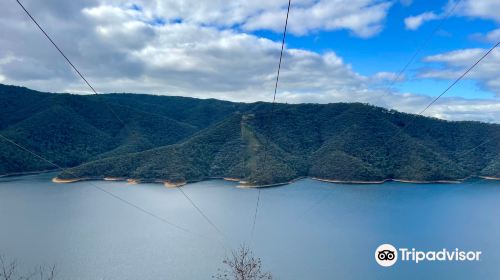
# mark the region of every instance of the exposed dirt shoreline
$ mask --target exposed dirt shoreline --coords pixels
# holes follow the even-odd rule
[[[340,180],[328,179],[313,177],[300,177],[287,182],[263,185],[253,185],[239,178],[219,177],[210,177],[200,180],[183,181],[175,182],[157,179],[153,180],[147,180],[124,178],[104,177],[69,179],[63,179],[56,177],[52,178],[52,182],[57,183],[64,183],[62,184],[84,181],[125,181],[129,184],[156,183],[163,184],[165,187],[170,188],[180,187],[190,183],[193,183],[202,181],[218,179],[227,181],[240,183],[239,188],[266,188],[282,186],[290,184],[300,180],[308,178],[314,180],[324,182],[340,184],[382,184],[388,182],[397,182],[413,184],[459,184],[472,177],[481,178],[485,180],[500,180],[500,178],[485,176],[471,176],[466,178],[454,180],[442,180],[424,181],[416,180],[394,179],[388,179],[376,181]]]
[[[479,177],[487,180],[500,180],[500,178],[494,177],[485,176],[481,176]]]
[[[311,177],[311,179],[319,181],[326,182],[342,184],[382,184],[388,182],[399,182],[403,183],[424,184],[454,184],[461,183],[465,180],[467,179],[467,178],[456,180],[439,180],[427,181],[415,180],[393,179],[388,179],[377,181],[355,181],[357,180],[349,181],[335,180],[318,178],[314,177]]]

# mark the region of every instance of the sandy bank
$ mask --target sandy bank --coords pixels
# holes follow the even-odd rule
[[[487,180],[500,180],[500,178],[496,177],[482,176],[479,177]]]
[[[126,181],[126,178],[114,177],[104,177],[103,180],[106,181]]]
[[[466,178],[465,179],[453,180],[438,180],[428,181],[416,180],[394,179],[388,179],[376,181],[359,181],[355,180],[349,181],[337,180],[325,179],[313,177],[311,177],[311,179],[324,182],[343,184],[382,184],[384,183],[393,181],[394,182],[409,183],[416,184],[453,184],[462,183]]]
[[[392,181],[397,182],[415,184],[456,184],[461,183],[472,177],[454,180],[442,180],[426,181],[416,180],[394,179],[388,179],[376,181],[366,181],[354,180],[348,181],[331,179],[327,179],[315,177],[300,177],[287,182],[262,185],[255,185],[237,178],[226,177],[222,178],[217,178],[211,177],[200,180],[173,182],[160,179],[152,180],[129,179],[116,177],[94,178],[63,179],[56,177],[51,180],[55,183],[72,183],[82,181],[94,180],[115,181],[124,181],[130,184],[153,183],[160,183],[169,188],[173,188],[183,186],[187,184],[202,181],[217,179],[233,182],[239,182],[238,188],[266,188],[277,187],[287,185],[306,178],[318,181],[339,184],[381,184]],[[479,176],[475,178],[481,178],[485,180],[500,180],[500,178],[483,176]]]
[[[177,182],[163,181],[164,186],[167,188],[175,188],[183,186],[187,184],[188,183],[184,181],[182,182]]]
[[[444,180],[426,181],[422,181],[414,180],[416,181],[408,180],[397,179],[393,179],[390,181],[406,183],[425,184],[456,184],[461,183],[466,179],[458,180]]]
[[[242,180],[238,178],[225,177],[221,178],[226,181],[236,182],[240,182]]]
[[[62,179],[57,177],[53,177],[55,178],[52,178],[52,182],[57,183],[73,183],[75,182],[81,181],[85,180],[80,178],[74,179]]]
[[[315,177],[311,177],[311,179],[319,181],[332,183],[345,184],[381,184],[391,180],[392,179],[388,179],[379,181],[355,181],[357,180],[350,181],[336,180],[319,178]]]

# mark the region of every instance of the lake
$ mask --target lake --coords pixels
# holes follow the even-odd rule
[[[211,279],[228,250],[246,243],[262,260],[264,269],[272,272],[277,279],[496,279],[500,277],[500,181],[486,181],[457,184],[413,184],[393,182],[375,185],[351,185],[324,183],[306,179],[281,187],[262,189],[254,235],[251,231],[258,190],[236,188],[237,183],[215,180],[186,185],[182,189],[213,222],[224,235],[219,234],[193,207],[179,190],[166,188],[159,184],[130,185],[124,182],[94,181],[96,185],[168,221],[187,229],[192,233],[183,232],[113,197],[85,182],[69,184],[55,184],[50,181],[54,174],[46,174],[0,178],[0,253],[7,258],[17,260],[21,269],[27,271],[38,265],[56,265],[59,279]],[[386,269],[375,262],[374,251],[381,243],[389,243],[395,246],[428,250],[453,249],[482,250],[481,260],[476,262],[426,262],[418,263],[400,262]]]

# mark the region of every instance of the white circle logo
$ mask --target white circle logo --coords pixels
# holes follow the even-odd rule
[[[378,264],[384,267],[389,267],[395,264],[398,258],[398,254],[397,250],[393,245],[389,244],[381,244],[375,251],[375,259]]]

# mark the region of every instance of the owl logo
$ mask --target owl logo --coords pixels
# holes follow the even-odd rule
[[[389,267],[395,264],[397,260],[398,256],[398,252],[396,248],[392,245],[390,244],[383,244],[378,247],[375,251],[375,259],[378,264],[384,267]]]

